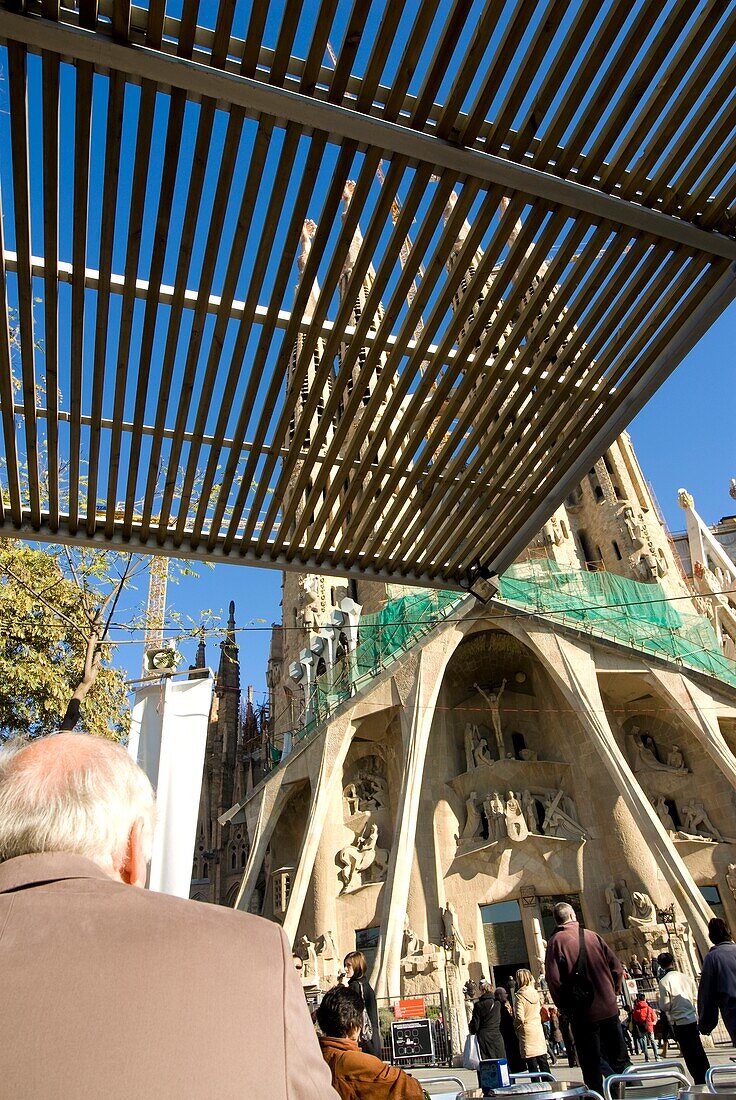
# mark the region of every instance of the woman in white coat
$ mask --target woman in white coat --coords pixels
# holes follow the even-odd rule
[[[541,1018],[541,998],[535,986],[532,973],[527,969],[520,969],[516,974],[517,989],[514,998],[514,1025],[519,1040],[520,1052],[525,1061],[528,1070],[534,1072],[549,1072],[549,1064],[547,1054],[547,1044]]]

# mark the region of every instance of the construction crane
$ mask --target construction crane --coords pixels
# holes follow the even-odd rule
[[[164,649],[164,633],[169,562],[168,557],[161,555],[153,555],[150,562],[148,595],[145,624],[143,655],[143,672],[144,676],[150,672],[147,656],[150,651]]]

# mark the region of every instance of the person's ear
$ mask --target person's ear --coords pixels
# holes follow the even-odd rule
[[[120,873],[120,877],[124,883],[140,887],[145,887],[147,874],[147,863],[144,850],[143,837],[144,824],[143,819],[139,818],[134,822],[129,834],[126,855]]]

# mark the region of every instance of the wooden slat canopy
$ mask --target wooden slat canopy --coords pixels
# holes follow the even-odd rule
[[[73,11],[54,0],[0,1],[0,302],[0,407],[1,411],[0,534],[463,588],[508,566],[559,503],[736,295],[736,7],[726,0],[412,0],[284,0],[178,5],[182,18],[170,18],[165,0],[79,0]]]

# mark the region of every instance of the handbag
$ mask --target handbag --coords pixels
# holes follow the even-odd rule
[[[594,997],[594,989],[587,975],[587,957],[583,927],[579,926],[579,953],[566,990],[569,1013],[573,1018],[586,1015],[592,1004]]]
[[[480,1054],[477,1036],[473,1034],[468,1034],[464,1045],[463,1054],[463,1068],[470,1070],[477,1070],[480,1064]]]
[[[370,1017],[366,1009],[364,1008],[361,1028],[360,1041],[366,1043],[371,1043],[373,1038],[373,1029]]]

